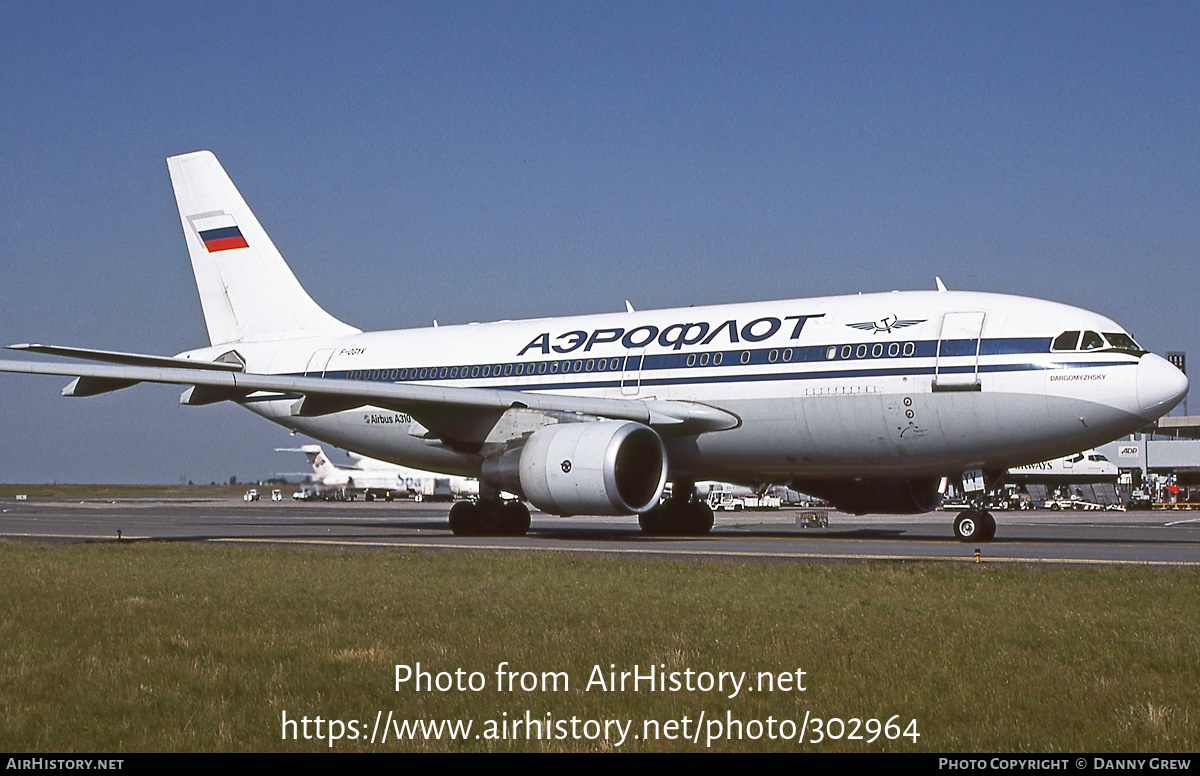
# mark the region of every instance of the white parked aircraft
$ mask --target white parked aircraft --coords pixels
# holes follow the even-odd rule
[[[1115,482],[1119,475],[1118,466],[1094,450],[1087,450],[1075,454],[1037,463],[1009,468],[1006,480],[1015,483],[1055,484],[1076,483]]]
[[[398,464],[480,478],[481,499],[453,506],[449,522],[456,533],[520,533],[528,527],[528,511],[520,502],[502,503],[499,492],[510,491],[552,514],[636,515],[647,533],[703,533],[712,526],[712,511],[691,496],[696,480],[787,482],[848,512],[916,513],[936,507],[942,479],[966,473],[970,483],[999,479],[1007,469],[1098,445],[1141,428],[1177,405],[1188,388],[1187,378],[1167,361],[1144,351],[1117,323],[1086,310],[1031,298],[944,290],[814,298],[366,333],[330,316],[304,291],[214,156],[203,151],[170,158],[168,164],[211,344],[170,358],[35,344],[15,348],[103,363],[0,362],[0,371],[77,376],[63,393],[85,397],[146,381],[187,385],[180,402],[192,406],[232,400],[292,430]],[[960,540],[987,540],[996,530],[992,517],[979,507],[960,514],[954,525]],[[678,497],[658,503],[668,479]]]
[[[1005,482],[1024,487],[1033,505],[1044,504],[1054,511],[1064,507],[1075,508],[1116,508],[1122,503],[1116,487],[1120,476],[1119,467],[1094,450],[1087,450],[1075,454],[1033,464],[1010,468],[1005,477]]]
[[[332,462],[319,445],[304,445],[298,448],[282,448],[278,450],[304,452],[313,470],[312,479],[324,488],[341,489],[364,494],[368,499],[383,497],[390,500],[394,497],[409,497],[421,500],[441,498],[448,500],[478,496],[478,483],[474,480],[404,467],[351,452],[348,453],[356,462],[351,466],[340,466]]]

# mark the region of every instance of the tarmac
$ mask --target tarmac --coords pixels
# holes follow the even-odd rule
[[[24,543],[65,544],[85,542],[178,541],[231,544],[259,544],[383,550],[563,552],[677,558],[819,562],[924,560],[928,561],[1000,563],[1200,565],[1200,512],[1174,511],[1081,512],[1026,511],[993,513],[999,525],[995,539],[986,543],[961,543],[952,535],[953,511],[914,515],[852,516],[837,512],[790,508],[766,512],[718,513],[712,534],[704,537],[669,538],[644,536],[633,517],[556,517],[534,511],[530,533],[523,537],[455,537],[447,525],[448,504],[401,502],[247,502],[232,498],[181,498],[74,500],[33,497],[0,505],[0,538]],[[827,515],[826,527],[809,527],[809,514]]]

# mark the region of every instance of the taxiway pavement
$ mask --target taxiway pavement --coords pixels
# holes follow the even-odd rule
[[[960,543],[952,535],[953,512],[937,512],[919,516],[853,516],[831,511],[827,528],[802,527],[808,510],[787,509],[760,513],[718,513],[713,533],[706,537],[670,538],[643,536],[633,518],[578,517],[560,518],[534,512],[530,533],[524,537],[456,537],[450,533],[446,517],[448,505],[404,502],[303,503],[180,498],[151,499],[75,500],[36,498],[0,504],[0,538],[28,543],[64,543],[110,541],[179,541],[454,551],[469,550],[524,551],[787,561],[928,560],[967,562],[991,562],[1200,565],[1200,514],[1187,512],[997,512],[998,536],[990,543]]]

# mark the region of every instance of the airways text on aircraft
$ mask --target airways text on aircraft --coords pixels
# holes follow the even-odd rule
[[[739,327],[737,319],[729,319],[715,326],[707,322],[674,323],[662,328],[654,325],[644,325],[628,330],[621,327],[595,329],[590,332],[579,330],[568,331],[552,338],[549,332],[541,333],[517,353],[521,357],[531,350],[547,356],[552,352],[563,354],[572,352],[582,347],[586,353],[596,345],[620,342],[627,349],[643,348],[657,341],[661,347],[679,350],[686,345],[707,345],[722,337],[732,343],[764,341],[776,335],[784,326],[784,322],[794,322],[789,339],[798,339],[807,321],[814,318],[824,317],[824,313],[808,315],[794,315],[781,318],[766,316],[750,321]]]

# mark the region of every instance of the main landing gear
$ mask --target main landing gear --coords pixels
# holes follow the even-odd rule
[[[960,512],[954,523],[954,532],[960,542],[988,542],[994,538],[996,530],[996,522],[992,515],[983,508],[977,506],[973,506]]]
[[[644,533],[651,536],[696,536],[709,534],[714,522],[713,512],[705,502],[679,497],[673,497],[639,516],[639,525]],[[695,487],[690,485],[686,489],[680,488],[680,492],[690,493]]]
[[[526,534],[530,526],[530,514],[528,508],[520,501],[503,502],[498,500],[481,499],[477,502],[461,501],[456,503],[450,508],[449,518],[450,528],[455,536],[521,536]]]

